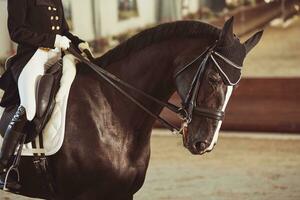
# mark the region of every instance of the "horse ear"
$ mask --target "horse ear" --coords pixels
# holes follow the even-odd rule
[[[231,18],[226,21],[221,32],[220,36],[220,40],[225,40],[227,38],[232,38],[233,36],[233,27],[234,17],[232,16]]]
[[[247,54],[253,47],[257,45],[257,44],[260,40],[263,34],[264,30],[260,30],[262,31],[259,31],[252,36],[246,41],[245,40],[244,44],[246,51]]]

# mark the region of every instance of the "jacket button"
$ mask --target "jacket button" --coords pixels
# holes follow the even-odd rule
[[[54,8],[52,9],[55,11],[58,9]]]
[[[51,26],[53,27],[50,29],[55,30],[55,26]]]
[[[49,19],[53,20],[54,18],[54,16],[50,16],[52,17]]]
[[[50,12],[52,9],[52,7],[49,6],[48,9]]]
[[[60,30],[60,27],[58,26],[57,25],[56,30]]]
[[[59,17],[57,16],[54,17],[56,18],[54,19],[59,20]]]

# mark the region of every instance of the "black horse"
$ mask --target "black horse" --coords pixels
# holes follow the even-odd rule
[[[241,66],[246,55],[260,40],[262,32],[257,33],[244,43],[240,43],[239,39],[232,33],[233,17],[225,23],[222,30],[204,23],[193,21],[182,21],[164,24],[144,31],[138,34],[101,57],[96,59],[95,63],[130,84],[163,101],[167,101],[176,90],[183,100],[194,99],[195,103],[209,111],[195,112],[189,113],[189,118],[187,130],[184,135],[184,146],[194,154],[200,154],[210,151],[216,142],[216,135],[220,125],[218,117],[224,107],[229,86],[234,85],[229,82],[233,80],[237,83],[240,77],[240,71],[237,66]],[[77,75],[71,89],[67,112],[66,127],[66,136],[62,147],[56,155],[48,157],[50,170],[56,193],[56,199],[109,200],[126,200],[133,199],[133,195],[140,189],[143,184],[150,156],[150,144],[151,130],[155,120],[113,88],[86,65],[79,62]],[[22,158],[20,167],[21,173],[22,195],[49,199],[48,193],[42,187],[43,183],[36,174],[31,158]],[[133,91],[127,92],[142,102],[156,114],[160,113],[163,107],[135,94]],[[204,66],[200,76],[196,76],[200,64],[205,59]],[[192,83],[198,86],[197,90],[191,90]],[[196,60],[189,66],[182,70],[191,60]],[[194,59],[203,53],[199,59]],[[215,51],[219,54],[211,54]],[[211,114],[216,117],[207,116]],[[218,67],[223,68],[222,72]]]

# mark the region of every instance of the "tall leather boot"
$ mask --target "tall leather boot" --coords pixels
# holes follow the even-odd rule
[[[25,133],[22,133],[24,127],[27,121],[25,108],[23,106],[19,106],[6,131],[3,140],[3,142],[0,154],[0,188],[3,189],[4,184],[7,170],[9,162],[12,160],[15,151],[21,139],[24,134]],[[7,188],[11,190],[17,190],[21,187],[20,186],[17,181],[10,178],[7,184]]]

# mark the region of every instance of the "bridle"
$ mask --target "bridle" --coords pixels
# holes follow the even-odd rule
[[[208,108],[197,106],[197,95],[199,92],[201,85],[201,79],[204,75],[207,67],[206,68],[209,57],[213,61],[218,70],[218,72],[222,74],[230,85],[231,86],[237,85],[241,78],[241,77],[234,83],[231,82],[227,75],[222,69],[216,60],[214,56],[216,56],[231,66],[237,69],[241,70],[242,68],[219,53],[215,51],[218,42],[217,40],[214,44],[207,48],[204,52],[191,62],[185,66],[173,76],[176,78],[189,68],[193,64],[204,56],[204,57],[195,74],[192,80],[192,82],[188,92],[182,104],[182,108],[181,109],[185,112],[185,116],[184,121],[186,126],[191,123],[193,114],[211,119],[219,121],[223,120],[225,115],[224,111],[216,109]]]
[[[206,64],[215,46],[214,44],[213,46],[208,48],[196,59],[195,59],[175,74],[175,78],[176,78],[189,68],[194,63],[199,60],[202,56],[205,56],[198,68],[192,80],[192,82],[189,89],[187,94],[183,102],[182,103],[182,107],[181,109],[185,112],[185,116],[184,120],[185,122],[185,126],[187,126],[190,122],[191,124],[193,114],[194,114],[217,120],[222,120],[224,116],[224,112],[217,110],[209,109],[202,107],[197,106],[197,95],[200,89],[201,83],[202,83],[201,79],[205,73],[206,69]]]
[[[217,40],[214,44],[209,47],[202,53],[175,74],[174,78],[177,78],[187,69],[202,58],[204,55],[204,57],[195,74],[192,80],[192,82],[187,95],[182,103],[181,108],[175,105],[168,102],[164,102],[125,82],[120,79],[114,75],[93,63],[94,59],[88,50],[83,52],[88,56],[88,60],[75,50],[76,49],[72,46],[67,50],[72,54],[79,60],[87,65],[91,68],[101,77],[122,94],[152,117],[156,119],[164,126],[174,133],[178,134],[182,134],[184,128],[186,128],[191,123],[193,114],[215,120],[222,121],[225,115],[224,111],[202,107],[196,105],[197,95],[201,86],[201,78],[204,76],[209,58],[213,61],[218,70],[228,81],[229,85],[233,86],[237,84],[240,79],[236,82],[232,83],[226,74],[222,69],[216,60],[214,56],[218,57],[231,66],[237,69],[241,70],[242,67],[238,65],[226,58],[226,57],[215,51],[218,42]],[[153,112],[147,108],[139,101],[135,98],[129,94],[117,84],[119,84],[156,103],[161,106],[166,108],[175,113],[183,120],[181,128],[179,128],[174,125]]]

